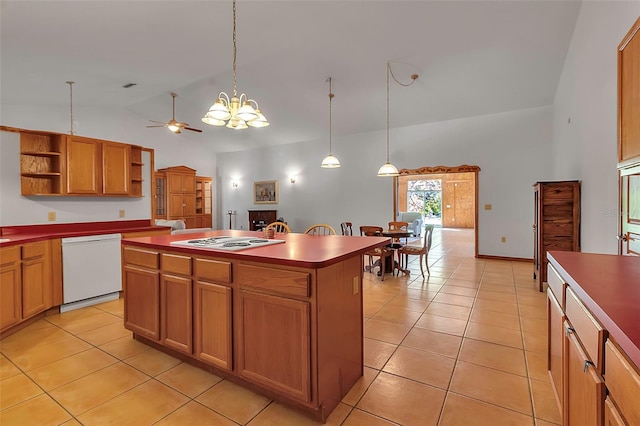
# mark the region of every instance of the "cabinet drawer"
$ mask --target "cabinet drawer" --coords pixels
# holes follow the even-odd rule
[[[590,359],[595,365],[598,373],[602,375],[603,367],[603,352],[605,335],[605,331],[599,323],[595,319],[575,294],[569,285],[566,289],[565,311],[566,316],[579,338]]]
[[[15,245],[13,246],[7,247],[0,249],[0,265],[4,266],[5,265],[9,265],[20,261],[20,246]]]
[[[548,285],[561,307],[564,308],[565,304],[565,283],[553,266],[549,263],[548,268],[547,279]]]
[[[195,276],[196,280],[212,281],[216,282],[231,283],[232,277],[231,271],[232,271],[230,262],[219,261],[207,259],[195,259]]]
[[[191,257],[179,255],[163,253],[161,258],[162,260],[162,271],[166,273],[172,273],[180,275],[191,276]]]
[[[309,274],[302,272],[239,264],[238,269],[238,282],[242,288],[248,288],[260,291],[302,297],[309,297]]]
[[[620,410],[628,425],[640,425],[640,391],[640,374],[626,358],[622,351],[608,339],[605,346],[605,383],[609,391],[610,395],[620,409]]]
[[[30,243],[26,244],[22,246],[22,251],[21,256],[23,260],[32,258],[41,257],[45,254],[46,250],[46,246],[47,242],[43,241],[42,242]]]
[[[135,265],[147,268],[154,269],[159,269],[159,254],[158,252],[139,249],[128,247],[124,247],[123,254],[123,260],[125,264]]]

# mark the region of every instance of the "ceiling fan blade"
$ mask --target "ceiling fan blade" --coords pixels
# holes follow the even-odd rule
[[[202,133],[202,130],[194,128],[186,127],[184,127],[184,129],[200,133]]]
[[[166,125],[149,125],[145,127],[149,128],[164,127],[166,127]]]
[[[157,123],[165,125],[167,124],[166,122],[162,122],[153,120],[148,120],[151,122]]]

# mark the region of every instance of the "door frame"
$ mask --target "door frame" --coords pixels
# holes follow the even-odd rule
[[[479,179],[479,173],[481,170],[479,166],[475,165],[445,166],[427,166],[415,169],[399,169],[399,176],[425,175],[434,174],[467,173],[474,173],[474,195],[475,199],[474,208],[474,249],[475,257],[478,258],[478,231],[479,227],[478,214],[478,201]],[[398,197],[397,189],[398,185],[398,178],[396,175],[393,179],[393,208],[394,218],[397,217],[398,211],[397,201]]]

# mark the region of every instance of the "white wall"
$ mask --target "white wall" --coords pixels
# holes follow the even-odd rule
[[[25,197],[20,195],[19,156],[19,134],[10,132],[0,132],[0,226],[51,223],[47,221],[47,212],[56,211],[56,223],[149,219],[151,215],[151,203],[150,192],[144,198],[106,197]],[[204,134],[186,134],[175,135],[162,128],[146,128],[147,121],[125,110],[120,110],[90,107],[74,107],[74,131],[77,135],[134,144],[155,150],[155,169],[176,165],[184,165],[196,169],[199,175],[215,176],[216,160],[211,147],[214,142]],[[63,107],[38,107],[2,104],[2,125],[19,128],[68,133],[70,126],[68,109]],[[149,191],[151,180],[145,178],[145,191]],[[118,212],[125,209],[125,219],[119,219]],[[150,169],[145,171],[145,176],[150,176]]]
[[[338,169],[321,169],[320,164],[328,149],[328,141],[322,140],[218,155],[219,208],[223,212],[234,209],[233,227],[247,229],[249,209],[277,209],[279,216],[283,216],[297,233],[314,223],[329,223],[337,229],[342,221],[352,221],[356,227],[367,224],[381,225],[393,219],[392,179],[376,177],[377,170],[385,161],[385,131],[334,138],[333,151],[343,166]],[[395,129],[391,131],[391,161],[399,168],[413,168],[442,165],[455,166],[463,164],[478,165],[482,170],[479,174],[479,206],[489,203],[493,205],[492,211],[479,210],[479,253],[486,255],[533,258],[533,236],[531,228],[533,221],[533,183],[539,180],[548,180],[551,175],[551,166],[548,161],[551,143],[551,107],[546,107]],[[279,180],[280,198],[278,205],[254,205],[252,201],[253,181]],[[217,227],[228,228],[228,217],[221,214]],[[290,175],[296,175],[296,184],[289,183]],[[231,187],[234,180],[240,182],[237,188]],[[502,235],[508,239],[506,243],[499,242]]]
[[[553,176],[554,180],[577,179],[582,180],[581,239],[582,252],[618,253],[618,247],[616,239],[619,221],[617,163],[617,46],[640,15],[640,2],[619,2],[615,1],[599,2],[584,1],[582,5],[553,106]]]

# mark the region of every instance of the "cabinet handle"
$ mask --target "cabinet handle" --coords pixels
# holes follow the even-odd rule
[[[619,241],[626,242],[628,241],[628,235],[626,234],[618,236],[617,237],[617,238]]]
[[[587,369],[590,365],[595,367],[595,365],[592,361],[588,360],[585,360],[584,363],[583,368],[583,372],[586,372],[587,370]]]
[[[569,334],[575,332],[575,330],[571,327],[567,326],[565,330],[565,336],[569,336]]]

